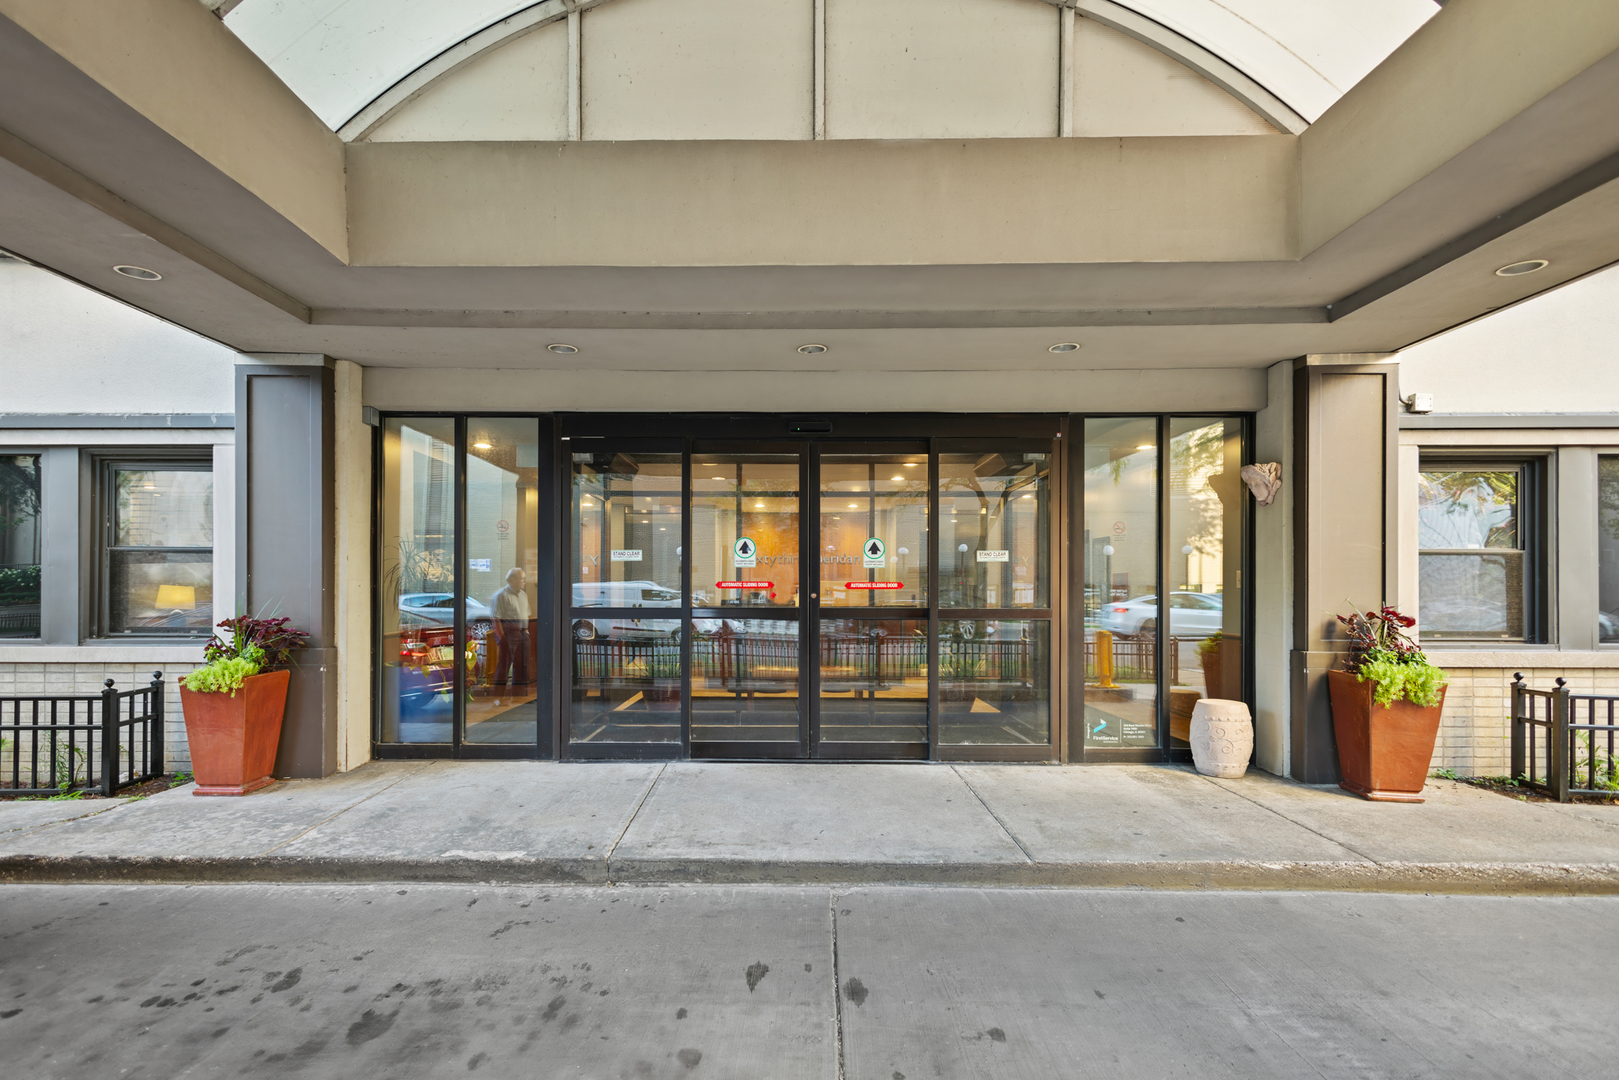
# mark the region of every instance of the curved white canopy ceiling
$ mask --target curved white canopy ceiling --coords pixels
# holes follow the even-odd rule
[[[520,11],[536,6],[534,0],[242,0],[225,18],[226,25],[335,131],[391,86],[446,49]],[[1312,122],[1439,10],[1436,0],[1117,0],[1119,5],[1154,20],[1215,54],[1261,85]]]

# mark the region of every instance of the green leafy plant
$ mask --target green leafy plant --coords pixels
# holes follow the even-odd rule
[[[1218,630],[1197,644],[1197,654],[1201,660],[1206,659],[1217,652],[1223,642],[1223,630]]]
[[[1337,617],[1350,639],[1350,653],[1345,663],[1345,670],[1354,673],[1360,681],[1375,681],[1374,701],[1383,707],[1405,698],[1421,708],[1440,703],[1440,692],[1448,681],[1444,671],[1428,662],[1422,651],[1406,632],[1417,623],[1388,605],[1376,611],[1355,611],[1350,615]]]
[[[227,692],[232,696],[243,686],[247,678],[259,674],[265,665],[265,651],[249,643],[239,656],[221,656],[181,678],[186,689],[196,693],[208,693]]]

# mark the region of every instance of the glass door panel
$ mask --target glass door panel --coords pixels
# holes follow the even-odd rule
[[[748,452],[746,447],[725,446],[722,453],[696,448],[691,458],[692,626],[691,667],[691,741],[698,756],[778,756],[796,753],[805,740],[800,706],[804,597],[800,571],[802,453],[785,447]]]
[[[454,707],[455,667],[454,543],[455,539],[455,421],[451,418],[389,418],[382,435],[383,492],[378,524],[380,600],[380,741],[387,743],[451,743]]]
[[[940,454],[940,586],[942,607],[1043,609],[1049,607],[1050,481],[1050,453],[1043,452],[989,450]]]
[[[907,454],[821,454],[820,459],[820,605],[835,608],[926,607],[928,603],[927,525],[929,472],[926,452]]]
[[[570,693],[569,742],[574,751],[589,756],[589,747],[620,743],[680,745],[682,728],[681,659],[682,643],[683,455],[604,447],[572,454],[571,487],[573,530],[569,611]]]
[[[941,719],[940,742],[949,745],[1044,745],[1050,742],[1050,624],[1048,620],[1005,619],[944,619],[940,621],[939,674]]]
[[[800,457],[799,453],[728,454],[700,453],[693,456],[692,479],[693,607],[792,609],[801,605],[799,567],[800,491]]]
[[[727,617],[719,619],[694,618],[692,656],[691,722],[693,744],[736,743],[800,744],[800,627],[797,620]]]
[[[819,743],[928,743],[928,624],[926,619],[864,619],[832,617],[819,620]]]
[[[467,685],[462,741],[483,744],[533,744],[537,738],[537,637],[539,426],[535,418],[471,418],[467,420],[465,582]]]

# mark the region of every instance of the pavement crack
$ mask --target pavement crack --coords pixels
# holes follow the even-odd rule
[[[1037,862],[1021,841],[1000,816],[993,811],[958,767],[952,764],[951,769],[974,796],[983,808],[1002,829],[1007,836],[1022,853],[1027,861],[1031,863]]]
[[[1194,770],[1193,775],[1222,791],[1235,795],[1262,809],[1358,856],[1374,865],[1383,866],[1381,861],[1337,837],[1329,835],[1249,796],[1240,791],[1214,782],[1214,780]]]
[[[837,908],[838,897],[836,892],[829,890],[829,903],[831,938],[831,968],[836,1050],[836,1080],[845,1080],[845,1062],[839,958],[837,920],[838,915]]]
[[[338,810],[282,842],[264,851],[260,857],[268,856],[348,812],[397,785],[404,780],[430,768],[437,763],[429,761],[417,768],[403,771],[398,778],[355,802]]]
[[[637,816],[669,765],[666,761],[661,765],[632,811],[621,830],[603,857],[603,864],[608,884],[616,884],[613,880],[612,857],[623,838],[634,822]]]

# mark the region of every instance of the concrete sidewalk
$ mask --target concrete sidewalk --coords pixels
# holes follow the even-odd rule
[[[1256,773],[1237,781],[1209,780],[1186,768],[968,765],[451,762],[377,762],[326,780],[282,783],[243,799],[194,799],[190,786],[127,802],[0,802],[0,881],[432,881],[518,883],[952,884],[1170,888],[1338,889],[1443,892],[1619,893],[1619,807],[1525,803],[1447,781],[1431,781],[1422,805],[1369,803],[1332,788],[1307,787]]]

